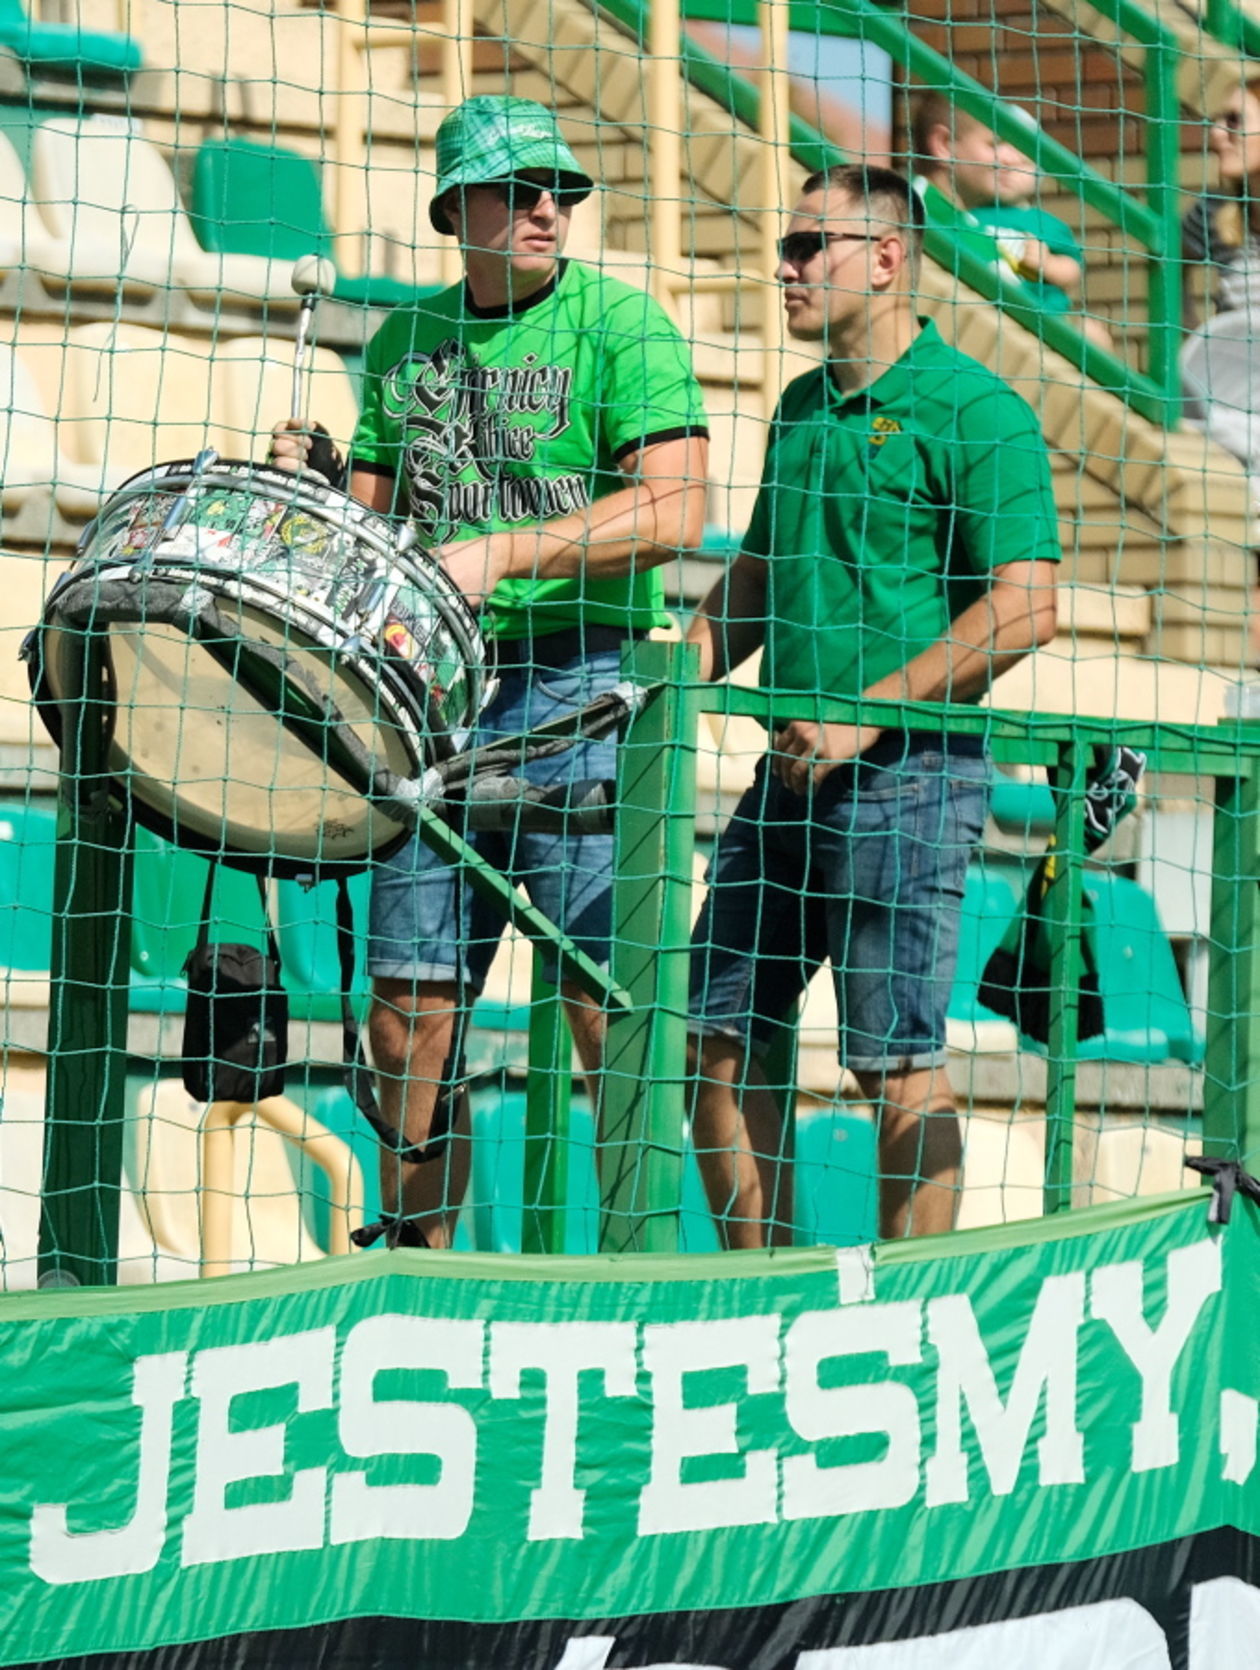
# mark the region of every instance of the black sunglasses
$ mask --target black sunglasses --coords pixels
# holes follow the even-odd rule
[[[560,179],[543,183],[523,179],[507,178],[483,183],[483,189],[491,191],[502,205],[511,210],[520,210],[529,214],[536,208],[545,194],[550,194],[558,207],[571,207],[584,200],[589,193],[585,188],[564,186]]]
[[[778,244],[779,262],[798,268],[804,267],[831,244],[849,241],[871,242],[880,240],[885,234],[860,234],[848,233],[836,234],[808,231],[797,231],[781,237]]]

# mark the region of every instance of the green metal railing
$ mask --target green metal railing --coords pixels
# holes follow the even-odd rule
[[[832,0],[832,4],[793,8],[793,26],[867,40],[924,83],[945,92],[962,108],[1033,158],[1037,166],[1147,249],[1150,375],[1144,375],[1085,337],[1065,318],[1043,312],[1026,297],[1006,266],[992,266],[964,245],[957,233],[958,212],[937,192],[931,191],[933,221],[924,237],[928,255],[1076,365],[1089,379],[1119,396],[1137,413],[1159,424],[1175,426],[1181,409],[1177,356],[1181,331],[1181,301],[1178,160],[1179,110],[1176,91],[1177,47],[1175,35],[1131,0],[1096,0],[1097,7],[1144,48],[1147,131],[1145,203],[1089,166],[1018,111],[915,36],[902,17],[867,0]],[[680,42],[681,67],[688,80],[755,132],[759,121],[761,89],[684,34]],[[833,142],[795,115],[789,129],[792,158],[811,172],[847,158]],[[755,0],[683,0],[685,16],[725,22],[755,23]],[[591,0],[646,44],[650,0]]]
[[[1260,22],[1229,0],[1208,0],[1202,18],[1204,28],[1212,38],[1248,57],[1260,59]]]
[[[612,976],[570,959],[568,966],[607,1009],[608,1028],[599,1165],[602,1201],[601,1249],[674,1251],[678,1248],[688,1091],[685,1047],[695,802],[694,764],[698,716],[704,710],[768,719],[771,699],[754,689],[695,686],[693,652],[683,645],[637,644],[626,652],[625,675],[654,688],[619,749]],[[1058,863],[1046,905],[1052,945],[1044,1209],[1053,1214],[1072,1205],[1084,852],[1083,786],[1092,749],[1126,744],[1147,753],[1150,771],[1213,779],[1215,788],[1209,995],[1202,1124],[1205,1154],[1242,1161],[1260,1151],[1260,724],[1231,719],[1213,727],[1022,715],[967,707],[830,700],[822,709],[829,720],[985,735],[996,760],[1046,767],[1055,792]],[[97,1284],[115,1280],[123,1137],[130,909],[130,858],[127,819],[110,791],[99,720],[109,698],[90,639],[80,697],[68,694],[65,733],[58,847],[41,1260],[44,1280]],[[554,990],[536,988],[531,1009],[531,1067],[526,1126],[525,1251],[563,1251],[571,1055]],[[518,924],[536,939],[572,949],[544,918],[518,916]],[[485,887],[497,897],[501,881],[491,872]],[[489,868],[474,859],[471,876]]]

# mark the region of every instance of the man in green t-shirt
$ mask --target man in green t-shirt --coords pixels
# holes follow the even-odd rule
[[[644,292],[562,257],[572,209],[594,189],[547,109],[531,100],[472,97],[446,116],[437,135],[437,190],[429,212],[434,228],[462,245],[465,282],[389,317],[367,347],[362,415],[351,448],[350,491],[377,511],[410,515],[421,538],[473,604],[495,646],[498,688],[473,741],[516,735],[580,706],[618,683],[624,642],[666,623],[660,565],[703,539],[708,429],[686,345],[660,306]],[[444,1140],[460,1087],[458,1033],[497,949],[502,922],[419,842],[412,842],[374,873],[368,967],[374,983],[370,1031],[384,1114],[418,1156],[405,1165],[385,1154],[383,1184],[389,1239],[406,1244],[449,1245],[467,1174],[467,1143]],[[474,841],[598,962],[608,959],[612,838],[550,835],[519,830]],[[549,783],[614,776],[613,744],[587,744],[525,768],[532,781]],[[580,1058],[591,1074],[601,1066],[601,1012],[580,989],[561,988]],[[307,438],[281,425],[273,452],[293,463],[307,457]]]
[[[921,236],[919,202],[904,179],[887,169],[843,167],[810,178],[782,240],[779,271],[790,335],[825,345],[825,363],[787,385],[772,425],[758,499],[738,560],[701,606],[691,629],[706,679],[717,679],[762,648],[761,686],[773,697],[771,749],[716,847],[708,899],[693,937],[692,1026],[700,1041],[694,1135],[711,1204],[732,1247],[791,1239],[790,1181],[779,1164],[780,1122],[757,1061],[815,971],[830,957],[840,1014],[840,1057],[876,1110],[881,1176],[880,1225],[883,1236],[948,1230],[954,1219],[961,1142],[945,1069],[945,1012],[955,967],[965,870],[984,821],[989,766],[979,738],[826,721],[819,704],[826,697],[969,702],[1055,630],[1056,517],[1047,452],[1032,409],[989,370],[945,344],[932,323],[916,317],[912,287]]]

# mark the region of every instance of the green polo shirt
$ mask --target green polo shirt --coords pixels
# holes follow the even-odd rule
[[[362,412],[352,445],[352,467],[390,475],[398,484],[397,509],[409,512],[425,547],[502,531],[523,531],[571,514],[628,485],[621,461],[663,439],[707,434],[703,402],[685,341],[661,307],[645,292],[577,262],[565,261],[553,282],[514,307],[477,308],[463,283],[390,315],[367,347]],[[641,631],[666,623],[660,568],[644,568],[626,576],[504,580],[494,590],[484,617],[495,638],[520,639],[596,622]]]
[[[743,549],[768,563],[768,600],[763,680],[766,690],[792,698],[779,709],[781,719],[811,719],[817,695],[857,696],[946,634],[951,621],[982,594],[992,570],[1010,562],[1060,559],[1056,511],[1046,447],[1032,409],[990,370],[947,345],[929,320],[904,355],[867,387],[845,396],[824,365],[792,381],[783,394],[771,431],[761,487]]]

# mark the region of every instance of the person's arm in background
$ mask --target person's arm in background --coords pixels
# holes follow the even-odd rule
[[[700,650],[699,676],[702,682],[712,682],[723,678],[764,644],[767,600],[767,565],[764,559],[743,551],[699,604],[685,638]]]
[[[1018,259],[1017,269],[1022,277],[1044,281],[1074,296],[1079,287],[1082,275],[1082,262],[1065,253],[1055,253],[1047,243],[1037,238],[1030,238],[1026,242]]]

